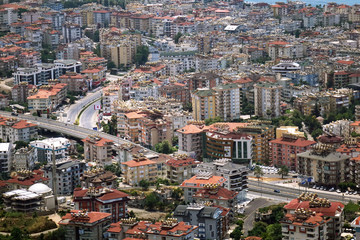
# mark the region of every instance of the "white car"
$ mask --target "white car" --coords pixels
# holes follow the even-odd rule
[[[341,193],[341,190],[339,189],[336,190],[337,193]]]

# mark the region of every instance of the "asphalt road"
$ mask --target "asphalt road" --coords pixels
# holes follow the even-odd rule
[[[80,126],[85,128],[92,129],[98,125],[96,125],[97,121],[97,116],[99,112],[99,111],[94,109],[95,104],[96,105],[100,105],[100,100],[99,100],[87,107],[81,115],[79,120],[79,124]]]
[[[262,198],[257,198],[250,202],[245,209],[244,215],[245,213],[246,217],[244,221],[243,229],[245,233],[245,237],[248,233],[248,231],[252,229],[255,218],[255,213],[257,209],[271,205],[276,204],[276,202],[268,199]]]
[[[248,180],[249,191],[257,192],[275,196],[284,197],[291,199],[298,197],[301,192],[305,192],[305,191],[313,193],[317,193],[319,197],[324,198],[326,198],[332,201],[348,202],[351,200],[357,202],[355,201],[360,201],[360,196],[352,195],[345,195],[333,192],[321,191],[317,191],[311,188],[306,188],[302,187],[298,188],[295,188],[280,186],[269,183],[258,182],[253,180]],[[275,189],[280,191],[280,193],[275,193],[274,191]]]

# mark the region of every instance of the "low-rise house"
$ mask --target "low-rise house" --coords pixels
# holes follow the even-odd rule
[[[126,218],[128,197],[128,194],[122,192],[115,189],[104,188],[100,187],[96,188],[93,187],[88,189],[80,188],[76,188],[74,191],[74,199],[75,209],[79,210],[83,210],[111,213],[111,221],[114,222],[120,221],[122,218]]]
[[[108,239],[105,237],[106,229],[110,226],[111,220],[111,213],[97,212],[88,212],[85,210],[72,210],[71,212],[66,214],[59,223],[65,230],[65,238],[71,240],[76,240],[80,239],[80,234],[82,239],[92,239],[103,240]]]

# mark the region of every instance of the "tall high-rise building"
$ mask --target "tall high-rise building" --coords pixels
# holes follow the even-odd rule
[[[255,110],[255,115],[269,119],[280,116],[280,105],[281,91],[282,87],[279,85],[275,83],[259,83],[254,85]]]

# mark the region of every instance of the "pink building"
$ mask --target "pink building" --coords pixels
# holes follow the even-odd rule
[[[283,137],[270,141],[271,155],[271,160],[273,165],[278,166],[287,166],[291,170],[296,170],[297,164],[296,157],[298,153],[304,152],[310,149],[310,147],[316,143],[315,141],[311,141],[300,137],[292,136],[294,135],[283,134]]]

